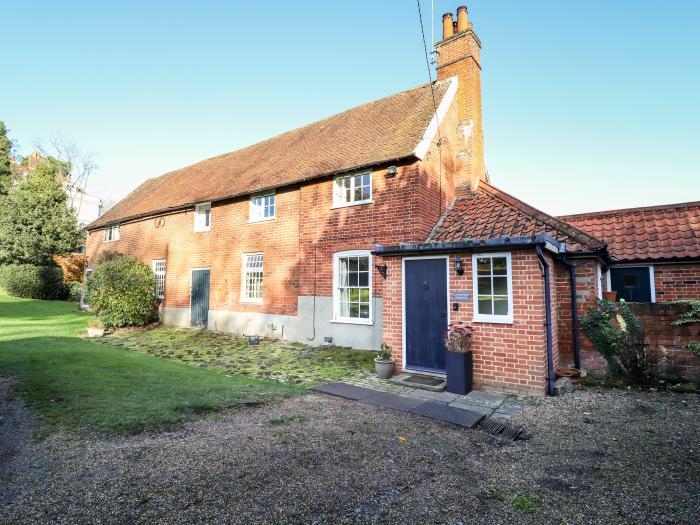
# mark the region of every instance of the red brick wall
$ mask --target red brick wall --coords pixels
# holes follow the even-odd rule
[[[685,263],[681,264],[654,265],[654,278],[656,290],[656,301],[660,303],[686,299],[687,300],[700,300],[700,263]]]
[[[332,296],[332,270],[333,252],[354,249],[371,249],[376,244],[390,245],[405,242],[424,242],[444,209],[454,197],[455,153],[452,146],[455,142],[457,110],[453,105],[446,115],[441,126],[442,151],[433,143],[423,161],[407,162],[398,166],[397,176],[388,177],[386,168],[373,170],[373,203],[333,209],[332,179],[326,178],[276,192],[276,220],[248,224],[249,197],[212,205],[212,231],[195,233],[193,229],[193,210],[168,215],[158,219],[152,218],[120,225],[120,241],[103,243],[101,230],[90,233],[87,244],[87,255],[92,263],[99,251],[112,250],[136,256],[150,264],[153,259],[167,259],[164,307],[189,308],[190,268],[211,267],[210,309],[290,315],[297,314],[298,295]],[[264,252],[264,305],[240,303],[242,253]],[[373,270],[373,296],[383,296],[383,279]],[[372,264],[382,264],[381,258],[376,257]]]
[[[512,251],[512,271],[514,318],[513,324],[506,324],[473,322],[473,305],[472,300],[461,302],[459,312],[450,311],[450,323],[465,322],[475,327],[475,334],[473,343],[475,387],[539,395],[544,395],[546,388],[546,347],[544,287],[541,269],[536,254],[529,251]],[[388,277],[385,283],[384,316],[384,339],[391,347],[399,369],[403,368],[402,287],[401,257],[385,258],[388,265]],[[461,253],[466,272],[460,277],[453,271],[453,260],[456,254],[452,254],[449,259],[450,291],[473,291],[471,254]]]

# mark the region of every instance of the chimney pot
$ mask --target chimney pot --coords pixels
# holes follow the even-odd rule
[[[468,10],[466,6],[461,6],[457,8],[457,33],[462,32],[468,30],[470,25],[468,19]]]
[[[443,40],[444,40],[453,36],[454,32],[453,17],[452,13],[445,13],[442,18],[443,24]]]

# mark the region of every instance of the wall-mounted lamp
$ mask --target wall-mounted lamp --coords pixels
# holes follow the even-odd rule
[[[397,175],[397,167],[394,165],[392,165],[388,167],[386,177],[389,177],[387,178],[393,177]]]
[[[385,264],[383,265],[376,265],[376,268],[380,275],[385,279],[386,279],[387,275],[387,265]]]
[[[456,256],[454,259],[454,266],[455,272],[459,275],[463,275],[464,271],[464,268],[462,260],[460,256]]]

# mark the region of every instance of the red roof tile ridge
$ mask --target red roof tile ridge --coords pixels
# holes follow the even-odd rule
[[[570,220],[582,220],[588,218],[599,218],[607,216],[632,214],[633,213],[640,213],[683,209],[696,208],[700,208],[700,201],[690,201],[686,202],[659,205],[608,210],[581,213],[577,214],[561,215],[556,218],[567,221]]]
[[[525,213],[534,217],[542,222],[546,225],[567,235],[575,239],[579,242],[593,248],[604,248],[607,243],[556,217],[550,215],[530,205],[485,181],[480,181],[477,191],[481,191],[504,202],[509,205],[514,207]]]

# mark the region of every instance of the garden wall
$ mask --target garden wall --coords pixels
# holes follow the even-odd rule
[[[688,342],[700,342],[700,323],[689,324],[678,326],[671,324],[690,308],[688,305],[676,303],[629,303],[635,314],[639,317],[645,333],[645,344],[656,349],[663,347],[667,349],[667,361],[662,370],[666,374],[679,376],[692,381],[700,381],[700,358],[684,347]]]

